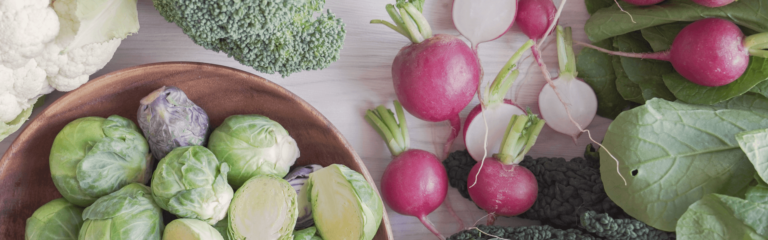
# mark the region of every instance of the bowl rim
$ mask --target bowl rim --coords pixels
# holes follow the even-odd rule
[[[339,140],[347,150],[351,152],[355,162],[361,166],[362,174],[380,197],[381,194],[376,185],[365,164],[341,133],[327,118],[311,105],[303,99],[289,90],[274,82],[266,79],[258,75],[235,68],[210,63],[183,61],[171,61],[167,62],[160,62],[138,65],[120,69],[102,75],[89,81],[76,89],[68,92],[63,95],[46,107],[33,118],[28,120],[28,124],[21,129],[19,134],[9,146],[9,147],[0,159],[0,179],[4,175],[6,163],[8,158],[16,153],[18,148],[14,146],[25,141],[32,134],[26,129],[38,125],[38,119],[49,115],[48,113],[58,106],[64,106],[64,102],[69,102],[76,99],[70,99],[75,92],[79,90],[97,89],[100,87],[108,86],[111,82],[118,81],[121,75],[131,72],[144,69],[179,65],[196,69],[207,68],[215,68],[240,74],[244,74],[250,76],[249,80],[258,81],[270,87],[284,92],[299,103],[301,107],[310,112],[324,122],[332,132],[335,138]],[[384,209],[382,217],[382,222],[386,236],[390,239],[394,239],[393,234],[386,209]]]

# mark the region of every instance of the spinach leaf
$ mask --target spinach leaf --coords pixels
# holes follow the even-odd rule
[[[584,0],[588,13],[591,15],[598,11],[598,10],[612,6],[615,3],[614,0]]]
[[[768,205],[750,201],[734,197],[717,194],[709,194],[691,206],[680,219],[677,226],[677,239],[682,240],[733,239],[768,239],[768,228],[765,216],[768,216]]]
[[[768,32],[768,5],[761,0],[740,0],[719,8],[711,8],[699,5],[689,0],[669,0],[659,5],[639,7],[628,4],[622,4],[623,8],[633,16],[635,24],[626,13],[620,11],[617,6],[600,9],[589,18],[585,26],[585,31],[591,41],[595,42],[642,29],[669,23],[682,21],[689,22],[706,18],[716,17],[730,20],[737,24],[759,32]]]
[[[667,73],[674,72],[674,69],[670,63],[656,60],[621,57],[621,63],[625,72],[629,79],[640,87],[643,99],[647,101],[653,98],[661,98],[672,101],[675,100],[675,97],[664,84],[662,75]],[[638,53],[647,52],[651,52],[652,50],[649,44],[643,40],[642,34],[638,31],[615,37],[614,46],[617,50],[624,52],[633,52]]]
[[[649,42],[654,52],[658,52],[668,50],[672,44],[675,38],[682,29],[690,23],[686,22],[676,22],[674,23],[667,24],[646,28],[641,30],[642,35],[645,40]]]
[[[643,99],[642,92],[638,84],[634,83],[629,79],[622,66],[620,56],[612,56],[612,63],[616,77],[616,86],[617,90],[620,94],[625,100],[641,104],[645,103],[645,99]]]
[[[597,114],[607,118],[614,119],[629,104],[621,96],[616,87],[616,78],[615,71],[612,64],[612,56],[589,48],[583,48],[578,56],[576,66],[579,78],[585,81],[594,91],[597,97],[598,103]],[[608,39],[600,42],[594,43],[594,45],[605,48],[612,49],[612,40]]]
[[[679,100],[689,103],[709,105],[727,100],[745,93],[758,84],[768,79],[768,62],[765,58],[755,57],[751,57],[749,65],[747,69],[743,75],[732,83],[718,87],[708,87],[699,85],[691,82],[676,72],[663,75],[663,80],[666,85]]]
[[[737,142],[748,158],[753,165],[759,177],[763,179],[768,179],[768,140],[768,129],[761,129],[758,130],[743,132],[736,135]]]
[[[743,192],[753,180],[754,168],[736,141],[735,135],[741,132],[766,128],[768,124],[768,99],[760,96],[748,94],[714,106],[693,105],[680,102],[671,102],[661,99],[648,100],[645,105],[621,113],[610,125],[603,141],[604,148],[600,150],[600,162],[602,178],[607,195],[631,216],[661,230],[674,231],[678,220],[690,205],[699,200],[705,195],[712,193],[735,195]],[[627,186],[618,175],[616,163],[604,150],[609,149],[619,162],[619,170],[626,179]]]

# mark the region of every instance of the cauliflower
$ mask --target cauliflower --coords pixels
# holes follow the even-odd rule
[[[29,115],[21,113],[31,108],[38,98],[55,90],[64,91],[72,91],[88,81],[89,76],[105,66],[110,60],[124,37],[110,35],[102,27],[83,34],[87,44],[64,51],[78,36],[81,24],[87,24],[83,18],[77,14],[78,0],[56,0],[52,3],[48,0],[1,0],[0,5],[0,141],[20,127],[19,121],[23,123]],[[121,11],[135,14],[135,0],[107,0],[130,7],[132,3],[134,9],[121,8],[117,10],[111,9],[87,8],[91,11]],[[106,35],[112,40],[102,41],[87,39],[94,35]],[[122,25],[138,28],[138,21],[122,21]],[[114,16],[113,12],[106,12],[98,17]],[[90,21],[104,21],[104,19],[86,19]]]

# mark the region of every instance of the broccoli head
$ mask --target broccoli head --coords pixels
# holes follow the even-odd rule
[[[315,18],[315,13],[322,11],[325,1],[319,0],[153,0],[154,6],[167,21],[175,23],[197,44],[211,50],[224,52],[241,63],[252,67],[258,71],[271,74],[276,72],[286,76],[299,71],[323,69],[339,58],[339,53],[344,41],[346,31],[343,22],[328,10]]]
[[[498,239],[497,237],[516,240],[598,240],[600,239],[576,229],[569,229],[565,230],[557,229],[551,226],[544,225],[538,226],[512,227],[488,226],[478,224],[477,229],[464,230],[451,236],[446,240],[483,240]]]
[[[606,214],[598,214],[593,211],[588,211],[581,215],[581,228],[595,235],[606,239],[615,240],[665,240],[676,239],[675,233],[665,232],[647,225],[639,220],[628,218],[630,219],[614,219]]]

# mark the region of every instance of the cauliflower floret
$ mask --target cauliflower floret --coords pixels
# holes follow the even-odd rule
[[[12,68],[17,68],[25,66],[31,58],[35,57],[44,49],[45,45],[56,37],[59,31],[59,19],[55,11],[49,7],[49,0],[2,0],[0,3],[0,64]]]

